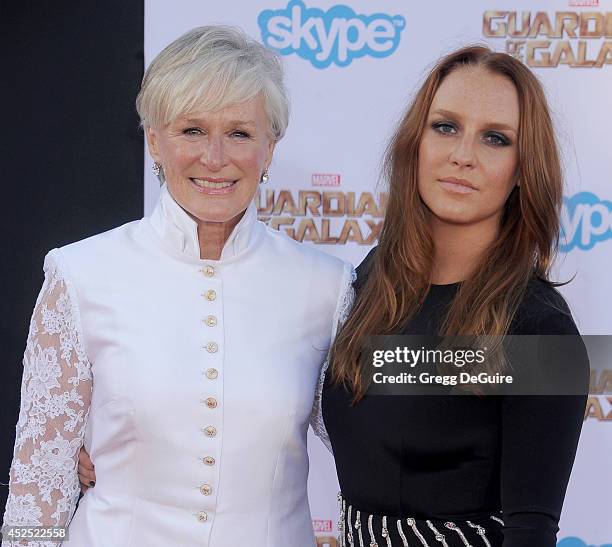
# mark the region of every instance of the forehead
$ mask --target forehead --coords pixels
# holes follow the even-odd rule
[[[191,111],[180,116],[178,119],[211,123],[217,122],[224,123],[232,123],[236,122],[258,126],[267,123],[267,115],[264,101],[260,94],[246,101],[227,105],[215,110],[211,110],[201,107],[197,107]]]
[[[439,109],[451,111],[464,118],[478,123],[487,124],[496,123],[508,125],[518,130],[519,120],[519,104],[517,91],[513,82],[507,77],[479,67],[462,67],[451,72],[441,83],[435,95],[429,112]]]

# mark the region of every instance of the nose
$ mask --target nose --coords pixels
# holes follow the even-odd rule
[[[201,156],[200,160],[209,170],[214,172],[220,170],[224,167],[226,160],[225,155],[224,144],[221,136],[210,135],[205,146],[205,148]]]
[[[465,134],[455,140],[455,145],[452,149],[449,158],[449,162],[454,165],[460,167],[466,167],[470,168],[475,166],[476,161],[473,138],[469,135]]]

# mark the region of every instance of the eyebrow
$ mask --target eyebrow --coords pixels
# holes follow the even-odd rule
[[[255,127],[255,123],[250,120],[230,120],[227,124],[233,126],[246,127]],[[188,123],[198,125],[204,121],[203,119],[187,118],[185,121]]]
[[[507,124],[498,122],[492,122],[490,123],[486,123],[485,126],[488,129],[495,129],[513,131],[511,132],[517,133],[517,129]],[[443,109],[437,109],[431,113],[434,114],[440,114],[450,118],[461,119],[460,115],[451,111]]]

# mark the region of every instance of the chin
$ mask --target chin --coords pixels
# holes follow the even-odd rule
[[[459,211],[450,209],[448,210],[444,210],[432,211],[432,217],[439,222],[447,224],[452,224],[459,225],[471,223],[474,219],[474,215],[473,215],[468,212],[464,211]]]

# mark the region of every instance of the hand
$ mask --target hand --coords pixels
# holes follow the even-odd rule
[[[95,486],[96,479],[94,466],[90,459],[89,455],[83,447],[82,447],[79,453],[78,464],[78,472],[81,485],[81,491],[84,495],[88,488]]]

